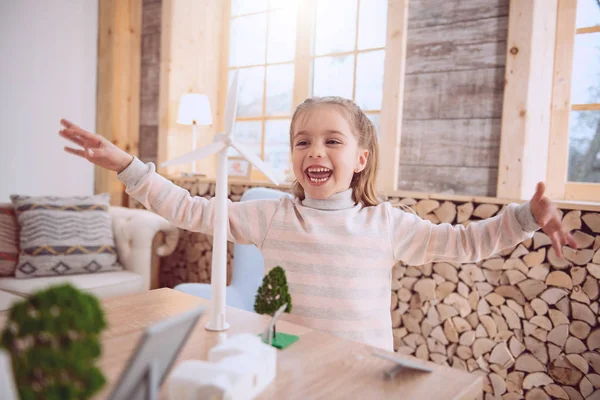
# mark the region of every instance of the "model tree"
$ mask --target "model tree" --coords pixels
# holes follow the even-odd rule
[[[262,314],[267,314],[273,316],[277,310],[285,304],[287,304],[285,311],[289,313],[292,308],[292,300],[288,288],[287,281],[284,269],[280,266],[276,266],[263,278],[263,282],[257,293],[254,308],[257,313]],[[274,325],[273,332],[276,338],[276,328]]]
[[[94,365],[101,352],[100,333],[106,326],[103,312],[97,298],[81,291],[68,284],[52,287],[36,293],[27,299],[13,305],[9,312],[6,325],[0,336],[0,344],[10,353],[13,367],[15,383],[21,399],[87,399],[103,387],[105,379],[101,371]]]

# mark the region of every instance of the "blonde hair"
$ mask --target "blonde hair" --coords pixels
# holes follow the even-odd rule
[[[377,136],[375,127],[362,110],[353,101],[334,96],[328,97],[317,97],[309,98],[297,107],[292,118],[290,129],[290,140],[291,150],[293,153],[293,131],[296,121],[302,113],[311,108],[316,106],[325,104],[334,105],[340,107],[347,115],[354,134],[358,141],[358,145],[369,152],[365,168],[361,171],[353,175],[350,185],[352,189],[353,200],[365,206],[375,206],[381,202],[376,193],[376,179],[379,153]],[[304,190],[297,180],[293,184],[293,194],[302,201],[305,197]]]

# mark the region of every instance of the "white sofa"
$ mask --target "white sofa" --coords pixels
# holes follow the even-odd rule
[[[65,283],[71,283],[78,288],[102,298],[128,294],[145,291],[158,286],[159,258],[170,254],[175,250],[179,237],[179,230],[163,218],[147,210],[123,208],[114,206],[110,208],[113,224],[113,229],[119,261],[123,266],[125,270],[92,274],[85,274],[19,279],[12,277],[0,277],[0,311],[8,309],[12,303],[50,285]]]

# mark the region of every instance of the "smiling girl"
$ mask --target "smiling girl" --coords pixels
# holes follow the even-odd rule
[[[379,200],[375,188],[378,160],[378,144],[374,126],[358,106],[349,100],[336,97],[310,98],[296,108],[290,130],[291,154],[296,181],[293,186],[294,200],[285,195],[280,199],[229,203],[229,241],[256,245],[264,255],[266,272],[278,265],[284,266],[294,304],[292,313],[285,317],[289,321],[389,350],[393,350],[390,304],[392,266],[399,261],[411,265],[421,265],[435,260],[459,263],[476,262],[529,238],[541,227],[552,240],[556,252],[561,255],[561,244],[575,245],[571,235],[563,229],[556,208],[544,195],[544,184],[539,182],[532,200],[520,205],[510,203],[501,215],[467,225],[434,224]],[[214,200],[190,196],[189,192],[157,174],[152,163],[145,164],[123,151],[101,136],[86,131],[63,119],[60,135],[83,147],[79,149],[65,147],[66,151],[85,158],[96,165],[118,172],[118,177],[126,186],[126,192],[147,207],[183,229],[213,234]]]

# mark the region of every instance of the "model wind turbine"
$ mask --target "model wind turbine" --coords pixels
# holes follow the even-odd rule
[[[211,275],[211,295],[209,311],[209,319],[205,329],[213,331],[222,331],[228,329],[229,325],[226,321],[226,266],[228,217],[227,201],[228,173],[228,148],[231,146],[275,184],[278,185],[277,179],[260,158],[255,155],[248,149],[234,140],[233,133],[236,116],[238,92],[238,71],[235,71],[227,96],[225,112],[225,131],[216,135],[212,143],[166,162],[161,166],[168,166],[180,164],[186,164],[218,153],[218,159],[215,198],[215,211]]]

